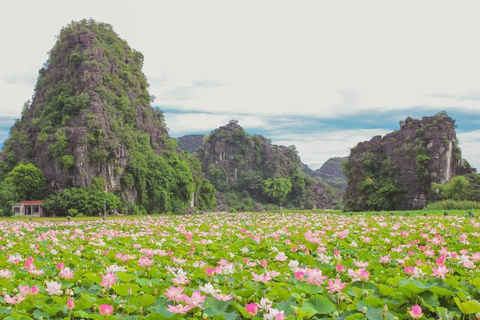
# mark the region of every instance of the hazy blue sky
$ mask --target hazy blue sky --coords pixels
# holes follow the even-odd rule
[[[145,57],[144,72],[150,84],[150,94],[158,97],[153,104],[165,111],[167,124],[173,137],[191,133],[207,133],[232,119],[237,119],[247,132],[264,134],[278,144],[295,144],[303,161],[315,170],[331,156],[345,156],[356,143],[398,128],[398,122],[409,116],[420,117],[444,110],[457,120],[457,131],[464,157],[476,167],[480,167],[480,47],[477,43],[480,26],[478,1],[397,1],[224,1],[44,1],[0,0],[0,29],[2,33],[2,49],[0,53],[0,144],[8,135],[8,130],[19,115],[24,102],[31,98],[39,70],[45,62],[61,28],[73,20],[90,18],[111,24],[117,33]]]

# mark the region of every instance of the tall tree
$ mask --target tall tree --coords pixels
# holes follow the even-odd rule
[[[42,171],[32,164],[28,163],[26,164],[20,164],[15,167],[11,172],[9,172],[5,178],[5,182],[13,185],[20,199],[18,200],[36,200],[41,199],[46,196],[47,192],[47,186],[45,177]]]

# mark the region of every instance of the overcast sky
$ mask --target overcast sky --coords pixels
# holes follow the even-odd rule
[[[314,170],[330,157],[347,155],[358,142],[398,129],[398,122],[409,116],[418,117],[432,115],[444,110],[457,121],[457,131],[464,157],[476,167],[480,167],[480,48],[478,42],[480,3],[464,1],[251,1],[104,1],[44,1],[0,0],[0,24],[2,47],[0,51],[0,143],[7,137],[10,126],[19,115],[24,102],[31,98],[39,70],[47,59],[59,30],[71,21],[90,18],[111,24],[117,34],[145,56],[144,71],[150,85],[150,94],[157,97],[153,104],[165,111],[167,124],[173,137],[191,133],[207,133],[235,118],[250,133],[264,134],[278,144],[296,145],[302,160]]]

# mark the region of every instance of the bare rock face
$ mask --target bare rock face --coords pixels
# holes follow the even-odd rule
[[[345,157],[334,157],[329,159],[318,169],[309,173],[313,177],[318,177],[322,179],[326,183],[334,187],[344,190],[346,187],[347,180],[343,173],[343,163],[349,158]]]
[[[430,197],[432,182],[444,183],[456,175],[461,163],[461,155],[455,131],[455,123],[446,113],[442,112],[434,116],[418,119],[408,118],[400,123],[400,129],[384,136],[377,136],[368,141],[362,142],[352,149],[344,172],[348,179],[348,183],[345,195],[346,209],[351,210],[384,210],[422,208],[426,205]]]
[[[119,191],[121,178],[138,141],[146,141],[156,153],[160,153],[169,137],[163,121],[163,113],[151,107],[147,81],[142,71],[143,57],[141,53],[131,49],[125,41],[120,39],[110,25],[84,20],[79,22],[74,22],[60,32],[54,47],[50,52],[49,60],[40,71],[33,101],[24,107],[21,119],[12,127],[10,139],[6,141],[2,157],[10,160],[9,166],[20,160],[32,162],[43,171],[48,182],[53,190],[60,190],[71,187],[90,186],[95,178],[105,179],[107,192]],[[125,196],[133,201],[136,197],[135,191],[129,190]]]

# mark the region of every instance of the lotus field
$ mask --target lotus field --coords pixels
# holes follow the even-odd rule
[[[305,319],[478,319],[480,311],[480,219],[472,215],[434,215],[299,213],[245,213],[241,214],[214,214],[86,221],[0,221],[0,318],[13,319]]]

